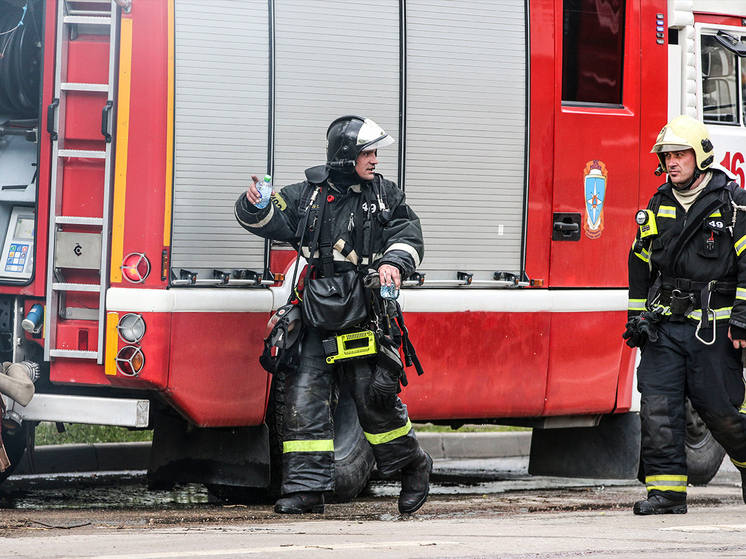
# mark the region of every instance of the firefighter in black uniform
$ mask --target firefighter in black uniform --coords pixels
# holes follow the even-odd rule
[[[316,228],[331,227],[329,261],[333,260],[333,277],[354,270],[375,269],[382,284],[400,286],[401,281],[413,273],[423,257],[424,245],[419,219],[405,203],[405,195],[396,185],[375,172],[378,148],[392,144],[395,140],[369,118],[346,116],[333,121],[327,131],[327,164],[306,170],[306,181],[284,187],[279,193],[274,193],[268,206],[258,210],[257,176],[252,176],[253,184],[236,202],[235,211],[238,222],[249,231],[262,237],[302,246],[302,255],[311,260],[314,278],[328,275],[319,262],[318,251],[324,248],[321,241],[311,251]],[[282,513],[324,512],[324,492],[333,490],[334,436],[331,411],[335,383],[345,381],[355,402],[362,428],[373,449],[379,472],[386,477],[402,471],[402,489],[398,504],[401,513],[414,513],[426,501],[433,460],[420,447],[403,404],[398,396],[401,370],[372,365],[370,360],[358,359],[328,364],[322,342],[333,333],[308,327],[301,336],[298,370],[285,376],[285,404],[283,420],[283,469],[282,496],[275,505],[275,512]]]
[[[746,482],[746,414],[744,382],[742,376],[741,348],[746,347],[746,192],[735,184],[725,171],[713,168],[714,152],[705,124],[682,114],[662,129],[653,148],[668,179],[635,218],[639,227],[629,258],[629,319],[624,336],[631,347],[641,347],[641,360],[638,369],[638,387],[641,393],[642,455],[648,498],[635,503],[633,513],[640,515],[686,512],[687,469],[685,447],[685,397],[689,399],[716,439],[725,449]]]

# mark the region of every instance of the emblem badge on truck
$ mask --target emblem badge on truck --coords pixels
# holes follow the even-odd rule
[[[587,237],[591,239],[596,239],[600,237],[604,227],[603,218],[603,207],[607,182],[607,171],[604,163],[598,160],[592,160],[587,163],[584,170],[585,217],[583,224],[583,228]]]

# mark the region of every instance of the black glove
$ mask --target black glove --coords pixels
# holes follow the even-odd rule
[[[746,340],[746,329],[734,325],[730,325],[730,329],[731,339],[735,341],[736,340]]]
[[[657,329],[655,325],[660,321],[662,315],[660,311],[645,311],[636,316],[631,318],[626,324],[626,330],[622,335],[629,347],[638,347],[643,348],[647,341],[655,342],[658,338]]]
[[[367,398],[370,403],[375,406],[386,409],[391,409],[396,405],[397,395],[401,391],[399,383],[399,376],[377,365],[374,371],[371,378],[367,393]]]

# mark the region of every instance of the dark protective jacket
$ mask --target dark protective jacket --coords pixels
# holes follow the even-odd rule
[[[731,181],[724,172],[715,169],[707,186],[686,212],[672,193],[672,185],[668,182],[660,186],[648,205],[648,209],[653,211],[658,234],[642,238],[639,228],[629,256],[629,314],[633,315],[645,310],[650,289],[660,276],[665,279],[676,278],[679,286],[686,287],[686,279],[699,284],[713,281],[728,282],[737,289],[730,288],[730,297],[720,295],[719,302],[709,307],[717,313],[717,319],[729,319],[732,324],[746,329],[746,210],[746,192]],[[698,320],[702,315],[695,313],[689,317]],[[734,210],[732,202],[743,208]]]
[[[306,222],[306,231],[303,237],[303,255],[309,257],[308,247],[312,244],[317,225],[320,199],[317,194],[308,208],[314,191],[323,184],[327,208],[325,215],[331,208],[331,229],[335,272],[349,269],[356,263],[377,267],[384,263],[398,266],[404,279],[412,274],[420,263],[424,255],[424,244],[419,218],[406,204],[404,193],[393,183],[376,174],[373,180],[343,188],[335,187],[328,178],[319,185],[306,181],[286,186],[272,196],[271,203],[262,209],[255,208],[242,193],[235,205],[236,220],[249,231],[264,238],[290,243],[297,248],[303,232],[302,227]],[[308,220],[304,220],[306,209],[309,213]]]

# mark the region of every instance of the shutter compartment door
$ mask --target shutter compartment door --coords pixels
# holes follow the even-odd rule
[[[267,168],[269,130],[269,19],[266,1],[252,0],[209,2],[202,0],[178,0],[175,5],[175,103],[172,265],[177,274],[181,268],[199,272],[199,278],[211,278],[213,269],[250,269],[262,272],[264,264],[264,241],[241,228],[234,216],[234,203],[249,186],[251,173],[260,174]]]
[[[329,124],[338,117],[351,114],[371,118],[399,142],[399,99],[400,83],[399,0],[385,0],[372,4],[360,1],[336,0],[313,2],[306,0],[275,0],[276,78],[275,188],[305,180],[304,169],[326,162],[325,137]],[[377,172],[396,182],[398,170],[397,144],[379,150]]]
[[[426,285],[434,280],[455,280],[459,271],[474,273],[473,279],[491,281],[496,270],[521,274],[523,262],[524,213],[527,118],[527,40],[525,2],[516,0],[473,2],[436,2],[409,0],[407,4],[406,58],[407,94],[406,129],[407,136],[405,187],[408,202],[421,219],[426,249],[425,258],[419,270],[427,274]]]

